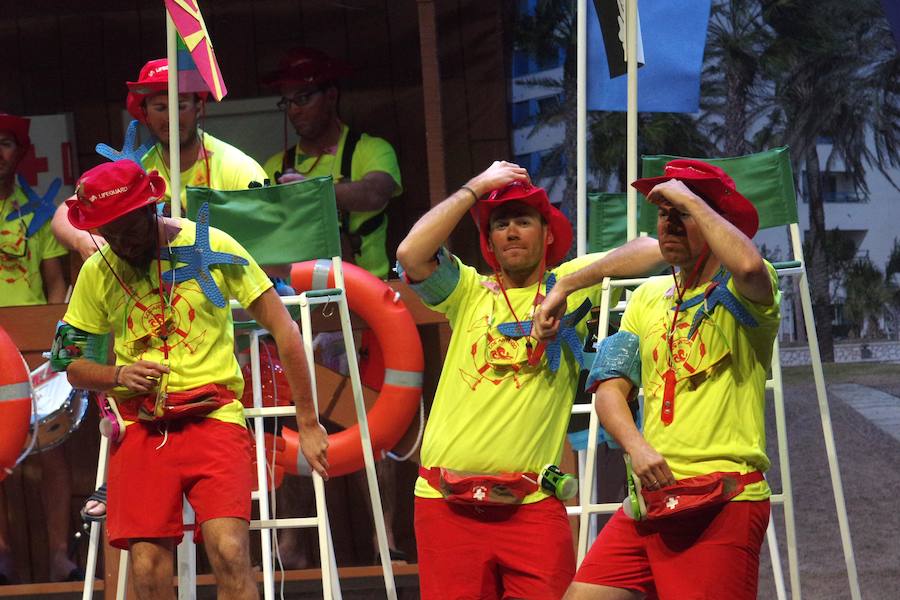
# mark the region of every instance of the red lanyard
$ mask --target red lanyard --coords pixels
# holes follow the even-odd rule
[[[673,363],[674,345],[674,335],[684,292],[695,285],[702,269],[705,265],[709,256],[709,248],[705,246],[692,271],[686,280],[683,288],[679,286],[678,279],[673,266],[672,271],[677,297],[673,317],[666,338],[668,351],[667,356],[668,368],[663,375],[664,389],[660,418],[663,423],[667,425],[671,424],[674,418],[676,377]]]

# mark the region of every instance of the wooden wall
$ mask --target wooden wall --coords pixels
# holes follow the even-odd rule
[[[350,61],[357,71],[344,85],[341,113],[348,122],[389,140],[399,153],[405,193],[390,209],[392,247],[396,245],[415,220],[429,208],[417,4],[424,0],[253,0],[208,0],[200,3],[229,91],[226,100],[272,95],[258,83],[262,74],[275,67],[281,51],[295,45],[311,45]],[[164,17],[161,0],[0,0],[0,49],[0,110],[21,114],[74,113],[78,165],[82,171],[101,162],[93,149],[100,140],[117,147],[122,141],[121,115],[126,91],[124,82],[135,79],[144,61],[165,55]],[[498,158],[510,158],[504,21],[508,20],[509,3],[498,0],[442,0],[435,2],[442,86],[446,181],[451,191]],[[477,261],[474,228],[467,222],[453,242],[464,259]],[[280,139],[283,132],[271,132]]]

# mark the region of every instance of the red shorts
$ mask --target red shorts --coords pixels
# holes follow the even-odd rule
[[[759,553],[769,519],[770,505],[767,501],[732,501],[722,506],[695,512],[684,516],[638,523],[626,516],[620,508],[606,524],[579,568],[574,581],[639,591],[645,594],[648,600],[659,598],[727,598],[731,600],[755,600],[757,596]]]
[[[127,550],[130,540],[141,538],[174,538],[178,543],[183,535],[184,526],[182,521],[183,495],[187,497],[195,512],[197,525],[214,518],[233,517],[250,521],[251,492],[255,485],[252,466],[251,440],[247,430],[240,426],[210,418],[192,418],[168,423],[168,437],[161,433],[156,424],[137,423],[128,426],[123,442],[112,445],[108,473],[107,532],[111,546]]]
[[[471,506],[418,497],[415,501],[415,528],[418,553],[421,597],[426,600],[469,598],[483,599],[518,598],[557,600],[562,597],[575,571],[574,549],[570,525],[563,503],[551,498],[532,504],[509,506]]]

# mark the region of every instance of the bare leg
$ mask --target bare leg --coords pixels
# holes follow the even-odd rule
[[[174,575],[174,541],[170,539],[145,539],[143,540],[132,540],[130,544],[130,555],[134,589],[138,598],[142,600],[151,600],[164,599],[175,600],[175,590],[172,584],[172,579]]]
[[[245,521],[235,518],[216,518],[205,522],[201,525],[206,552],[216,578],[218,589],[217,597],[221,600],[257,600],[260,594],[251,567],[249,549],[249,524]]]
[[[59,446],[38,455],[42,471],[41,495],[47,527],[49,560],[51,581],[64,581],[77,566],[68,557],[68,540],[70,523],[69,502],[71,495],[71,475],[63,446]]]
[[[563,599],[564,600],[643,600],[644,594],[636,591],[600,585],[596,585],[577,582],[573,582],[569,587]]]

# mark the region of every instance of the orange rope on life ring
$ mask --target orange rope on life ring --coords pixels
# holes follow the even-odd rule
[[[0,482],[10,473],[21,453],[29,432],[32,408],[32,388],[27,366],[20,352],[4,329],[0,326]]]
[[[420,404],[424,362],[422,346],[414,320],[397,293],[383,281],[361,268],[344,262],[343,269],[347,299],[350,310],[362,318],[372,330],[383,353],[385,370],[384,382],[376,401],[367,414],[373,452],[377,460],[386,451],[392,449],[403,436],[416,414]],[[354,472],[363,468],[364,464],[358,424],[330,436],[328,452],[329,476],[339,476]],[[332,260],[318,260],[293,264],[290,282],[297,292],[335,287]],[[275,440],[275,462],[289,473],[309,475],[309,468],[300,452],[297,433],[286,428],[282,430],[283,438]]]

